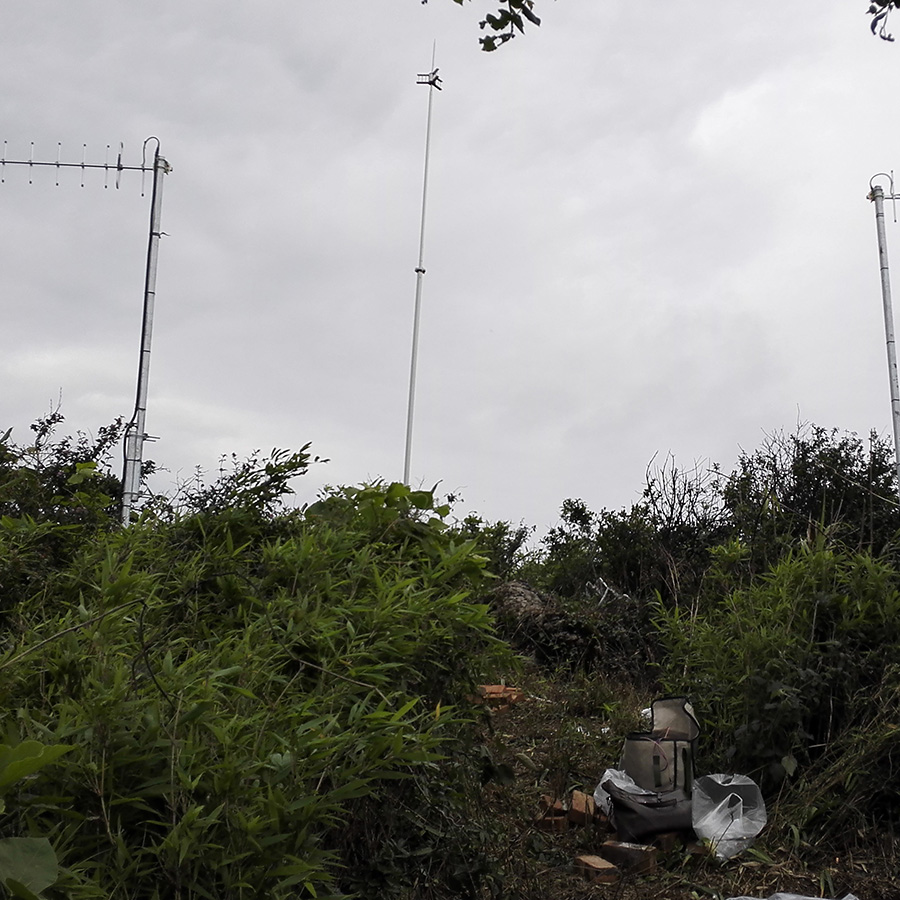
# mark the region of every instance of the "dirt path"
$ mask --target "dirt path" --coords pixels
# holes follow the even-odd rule
[[[491,757],[483,796],[487,818],[505,840],[504,881],[520,900],[583,900],[588,897],[620,900],[720,900],[740,896],[766,898],[778,891],[840,900],[852,892],[860,900],[900,900],[900,841],[883,834],[854,836],[855,847],[838,855],[801,843],[791,847],[772,829],[764,831],[752,848],[739,857],[722,864],[708,853],[689,852],[681,841],[674,849],[658,852],[658,864],[653,874],[625,875],[616,884],[592,884],[575,871],[574,861],[580,854],[596,854],[610,835],[608,826],[596,819],[585,825],[541,822],[547,804],[541,798],[548,795],[568,806],[574,789],[591,794],[603,770],[617,763],[623,735],[637,726],[636,714],[650,699],[612,686],[570,677],[558,682],[535,671],[518,682],[525,699],[487,714],[486,731]],[[622,708],[636,711],[632,719]]]

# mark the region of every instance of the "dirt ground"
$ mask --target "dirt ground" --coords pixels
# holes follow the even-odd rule
[[[649,704],[650,697],[631,691],[623,697],[620,688],[588,679],[561,682],[534,671],[517,678],[525,699],[487,714],[486,728],[493,759],[494,777],[484,790],[487,811],[508,837],[504,865],[508,884],[522,900],[694,900],[739,897],[766,898],[778,891],[818,898],[843,898],[850,892],[861,900],[900,900],[900,840],[889,834],[845,836],[841,849],[810,846],[790,827],[768,827],[741,856],[721,864],[710,852],[689,852],[683,845],[660,855],[656,873],[623,877],[618,884],[592,884],[575,872],[573,861],[577,855],[595,853],[610,836],[608,827],[596,822],[579,827],[569,824],[562,831],[548,831],[539,823],[542,794],[568,801],[574,788],[591,795],[604,769],[616,766],[625,732],[639,728],[639,710]]]

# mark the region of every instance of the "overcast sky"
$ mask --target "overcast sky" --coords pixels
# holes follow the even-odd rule
[[[649,5],[603,0],[538,0],[543,24],[491,54],[480,51],[478,22],[493,2],[301,0],[109,2],[34,0],[7,8],[0,40],[0,137],[10,158],[55,160],[99,162],[123,140],[126,164],[138,165],[144,138],[156,134],[173,171],[165,179],[147,429],[159,438],[145,452],[168,470],[153,479],[163,491],[227,454],[303,446],[331,460],[297,483],[299,500],[311,500],[322,485],[402,478],[428,90],[415,77],[430,68],[433,40],[444,88],[434,101],[412,482],[463,496],[458,511],[549,528],[565,497],[582,497],[593,509],[622,507],[638,500],[649,461],[672,453],[680,466],[715,459],[727,467],[771,432],[805,423],[890,435],[890,407],[870,177],[900,163],[895,95],[900,49],[870,35],[864,2],[828,0],[803,8],[777,0],[725,7],[695,0]],[[5,166],[1,186],[0,428],[25,441],[29,423],[61,401],[68,430],[91,430],[133,411],[149,207],[138,173],[124,173],[119,191],[98,172],[54,171]],[[900,227],[888,224],[888,241],[900,262]]]

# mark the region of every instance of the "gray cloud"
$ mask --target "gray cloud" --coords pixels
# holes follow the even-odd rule
[[[9,155],[54,157],[60,140],[64,158],[103,161],[106,143],[126,142],[126,161],[135,164],[143,138],[157,133],[174,170],[166,179],[148,429],[162,439],[148,451],[171,472],[157,477],[159,490],[199,465],[214,471],[222,454],[306,443],[333,462],[315,469],[300,487],[305,500],[322,484],[401,477],[427,95],[413,77],[429,67],[433,37],[446,89],[436,96],[413,472],[416,483],[440,483],[490,518],[524,519],[547,528],[565,496],[579,495],[594,507],[615,507],[638,497],[647,462],[657,453],[726,463],[769,431],[806,419],[863,431],[890,426],[872,211],[864,196],[871,173],[892,167],[898,129],[873,86],[884,82],[897,62],[896,49],[872,39],[853,5],[829,0],[806,21],[775,0],[723,16],[694,1],[648,11],[615,4],[548,3],[542,27],[491,55],[477,50],[479,4],[352,4],[316,0],[235,5],[173,2],[111,11],[106,3],[39,0],[8,12],[0,62],[0,113]],[[3,234],[2,420],[19,434],[61,394],[70,427],[91,429],[132,410],[148,210],[134,172],[116,190],[95,173],[54,175],[7,168],[0,195]]]

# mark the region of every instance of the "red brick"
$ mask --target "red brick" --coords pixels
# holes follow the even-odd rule
[[[589,824],[593,819],[595,811],[595,805],[593,797],[575,789],[572,793],[568,815],[570,821],[577,825],[582,826]]]
[[[670,853],[682,846],[682,840],[679,832],[665,832],[654,836],[653,843],[662,853]]]
[[[543,794],[540,799],[539,808],[539,817],[550,816],[566,816],[566,810],[562,800],[554,797],[548,794]]]
[[[504,708],[525,698],[524,692],[517,688],[511,687],[504,685],[482,685],[477,688],[477,697],[472,699],[476,702],[481,702],[496,708]]]
[[[657,848],[652,846],[614,841],[605,841],[599,850],[602,856],[623,870],[636,874],[642,874],[655,871],[657,864]]]
[[[612,884],[618,882],[620,875],[618,868],[607,860],[595,855],[582,855],[575,858],[574,865],[577,872],[592,883],[603,883]]]
[[[537,828],[542,831],[552,833],[564,833],[568,830],[569,822],[565,816],[548,816],[537,819],[535,823]]]
[[[537,815],[535,819],[536,825],[540,830],[555,833],[564,833],[568,828],[569,821],[567,817],[565,807],[561,800],[548,794],[542,794],[540,800]]]

